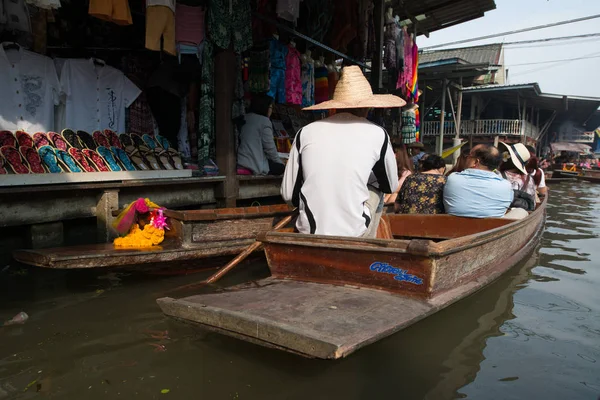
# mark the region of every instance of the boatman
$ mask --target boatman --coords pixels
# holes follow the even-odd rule
[[[298,132],[293,143],[283,180],[281,194],[285,201],[300,209],[296,226],[299,233],[357,237],[375,237],[383,209],[383,193],[393,193],[398,186],[397,165],[388,134],[382,127],[368,121],[366,117],[371,108],[401,107],[406,104],[401,98],[391,95],[373,95],[370,84],[356,65],[343,68],[341,79],[337,84],[332,100],[309,107],[304,110],[319,110],[336,109],[336,114],[328,118],[311,123]]]

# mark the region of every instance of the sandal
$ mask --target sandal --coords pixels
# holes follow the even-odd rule
[[[93,137],[87,132],[79,130],[78,132],[77,130],[77,135],[80,141],[87,149],[94,150],[98,147]]]
[[[109,141],[111,146],[109,147],[114,147],[118,148],[122,150],[123,146],[119,138],[115,132],[111,130],[105,129],[104,131],[104,135],[108,140]]]
[[[145,164],[149,166],[152,170],[159,170],[163,169],[159,163],[154,153],[149,150],[146,146],[142,146],[144,147],[139,149],[140,155],[142,158]]]
[[[69,147],[69,145],[65,139],[62,136],[55,132],[48,132],[48,137],[53,144],[56,149],[66,152]]]
[[[113,154],[107,147],[103,146],[98,146],[97,151],[100,156],[106,163],[112,171],[121,171],[123,170],[119,165],[115,159]]]
[[[42,173],[47,173],[44,167],[41,159],[38,153],[33,147],[21,145],[19,148],[20,153],[27,162],[29,164],[31,172],[39,174]]]
[[[173,170],[174,168],[171,161],[169,154],[166,150],[158,151],[157,149],[157,156],[160,162],[166,170]]]
[[[125,151],[128,146],[134,146],[134,145],[133,141],[130,135],[126,133],[124,133],[119,135],[119,139],[125,149]]]
[[[52,144],[48,138],[48,136],[43,132],[38,132],[33,135],[33,139],[35,147],[39,150],[42,146],[51,146]]]
[[[135,146],[141,149],[143,147],[148,148],[148,147],[142,138],[142,137],[137,134],[133,133],[131,133],[130,136]]]
[[[157,143],[150,135],[146,134],[145,133],[142,137],[143,140],[147,147],[151,148],[149,149],[155,150],[157,147]]]
[[[64,172],[60,164],[54,148],[49,145],[44,145],[46,146],[42,146],[38,149],[38,153],[41,159],[50,173],[59,173]]]
[[[30,174],[31,170],[27,164],[27,162],[19,152],[16,147],[12,146],[4,146],[0,148],[0,154],[6,159],[8,166],[12,169],[15,174]]]
[[[62,150],[58,150],[56,153],[59,160],[66,167],[67,171],[73,172],[74,173],[78,173],[82,172],[82,169],[78,166],[76,162],[67,152]]]
[[[85,172],[96,172],[96,170],[90,164],[85,156],[82,152],[83,151],[76,148],[70,148],[68,152],[70,156],[74,159],[80,168]]]
[[[77,135],[73,130],[69,129],[65,129],[61,132],[61,136],[67,141],[69,145],[77,149],[82,150],[84,147],[81,143]]]
[[[173,148],[168,148],[167,151],[175,169],[181,170],[184,169],[182,162],[182,160],[180,154]]]
[[[0,131],[0,147],[7,146],[17,147],[17,140],[13,133],[9,131]]]
[[[109,141],[103,133],[99,131],[95,131],[94,133],[93,131],[93,138],[98,145],[98,146],[102,146],[106,148],[110,148],[111,146]]]
[[[172,147],[170,143],[165,137],[158,135],[156,135],[155,138],[156,142],[164,149],[166,150]]]
[[[110,169],[104,160],[100,156],[96,151],[88,149],[83,149],[82,152],[90,163],[100,172],[110,172],[111,170]]]
[[[136,167],[140,170],[149,170],[147,160],[145,160],[139,149],[138,149],[132,145],[127,145],[124,150],[130,159]]]
[[[19,147],[23,146],[28,147],[34,147],[34,142],[31,136],[27,133],[23,131],[17,131],[15,135],[16,136]]]
[[[136,171],[135,167],[132,163],[126,152],[122,149],[114,146],[111,149],[112,153],[116,155],[117,158],[127,171]]]
[[[0,153],[0,175],[3,175],[8,174],[7,163],[3,156]]]

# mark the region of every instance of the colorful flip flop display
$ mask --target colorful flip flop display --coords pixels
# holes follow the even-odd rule
[[[0,153],[4,158],[7,162],[7,164],[10,168],[16,174],[30,174],[31,171],[26,161],[16,147],[7,145],[0,148]]]
[[[55,149],[49,145],[45,145],[38,149],[38,153],[43,162],[50,173],[59,173],[64,172],[62,168],[59,163],[58,157],[57,157]]]
[[[33,147],[27,146],[20,146],[19,151],[28,164],[32,173],[38,173],[42,174],[46,172],[41,159],[37,151]]]
[[[119,135],[112,130],[96,131],[91,134],[87,132],[65,129],[60,134],[55,132],[37,132],[32,135],[23,131],[0,131],[0,175],[11,174],[39,174],[44,173],[81,172],[139,171],[183,169],[181,158],[177,150],[173,148],[167,139],[159,135],[143,135],[124,133]]]

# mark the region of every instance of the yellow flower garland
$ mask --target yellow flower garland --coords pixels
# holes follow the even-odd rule
[[[158,229],[150,224],[146,224],[143,229],[140,229],[138,224],[135,224],[130,231],[125,237],[115,238],[114,243],[115,247],[134,247],[138,248],[143,247],[150,247],[163,243],[165,231],[162,229]]]

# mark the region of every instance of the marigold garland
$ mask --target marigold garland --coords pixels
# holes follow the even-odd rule
[[[151,247],[155,245],[158,245],[163,242],[165,233],[164,229],[159,229],[150,224],[146,224],[143,229],[140,229],[139,225],[135,224],[132,228],[129,234],[124,237],[116,238],[113,243],[117,247],[134,247],[138,248],[143,247]]]

